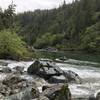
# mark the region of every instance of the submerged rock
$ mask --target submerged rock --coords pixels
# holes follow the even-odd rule
[[[9,65],[7,64],[9,63],[2,60],[0,60],[0,65],[5,66]]]
[[[17,66],[12,69],[14,69],[14,73],[18,74],[22,74],[24,71],[24,67],[21,66]]]
[[[5,66],[1,67],[0,68],[0,72],[3,73],[11,73],[12,71],[9,67]]]
[[[63,61],[68,60],[65,56],[61,57],[59,59]]]
[[[81,84],[82,81],[78,74],[70,70],[66,71],[68,72],[64,72],[64,73],[68,80],[68,82],[75,82]]]

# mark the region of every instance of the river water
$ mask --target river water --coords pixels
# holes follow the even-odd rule
[[[71,90],[72,97],[76,98],[80,98],[80,100],[83,99],[81,100],[86,100],[81,98],[87,98],[91,95],[96,95],[97,91],[99,91],[100,89],[100,68],[98,67],[100,64],[96,62],[87,61],[83,61],[72,59],[68,59],[62,63],[57,63],[55,64],[61,68],[61,69],[65,71],[70,70],[71,70],[77,73],[82,79],[82,84],[69,84],[70,92]],[[27,68],[34,62],[32,61],[26,61],[28,62],[21,61],[21,62],[6,60],[0,60],[1,63],[0,63],[0,67],[9,66],[7,67],[13,68],[17,66],[21,66],[26,68],[23,70],[27,71]],[[0,74],[0,80],[4,79],[7,75],[8,74]],[[26,77],[27,79],[29,78],[30,80],[31,76],[26,75],[28,76],[23,76]],[[4,66],[2,63],[5,63]],[[7,66],[6,64],[7,62]]]
[[[57,64],[62,70],[67,71],[65,70],[70,70],[76,72],[82,79],[82,84],[69,84],[69,87],[74,98],[80,98],[84,100],[84,97],[87,98],[92,95],[93,97],[93,95],[96,96],[96,94],[100,89],[100,68],[95,67],[95,66],[99,66],[99,63],[90,62],[86,61],[82,61],[70,59],[71,60],[66,61],[68,62],[64,64],[65,63],[61,64],[63,63],[57,63]]]

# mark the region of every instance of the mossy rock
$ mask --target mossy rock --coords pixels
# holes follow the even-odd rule
[[[60,85],[55,85],[48,88],[44,90],[42,94],[40,94],[49,98],[49,100],[71,100],[71,94],[67,84],[58,84]]]

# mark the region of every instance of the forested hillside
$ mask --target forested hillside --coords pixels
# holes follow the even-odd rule
[[[83,50],[89,52],[100,52],[100,0],[75,0],[70,4],[66,4],[65,0],[64,3],[57,8],[56,8],[49,10],[40,10],[40,9],[33,11],[29,11],[21,13],[16,14],[14,9],[16,9],[14,4],[9,5],[7,9],[3,10],[0,7],[0,58],[8,56],[15,56],[12,58],[23,56],[27,52],[26,47],[33,47],[37,49],[44,49],[50,47],[56,48],[59,50],[77,50]]]
[[[25,37],[23,38],[28,44],[29,45],[39,49],[44,48],[51,47],[55,47],[61,50],[84,50],[93,52],[96,51],[100,51],[100,0],[75,0],[74,2],[70,4],[66,4],[65,0],[63,4],[58,8],[53,9],[49,10],[39,10],[39,9],[33,12],[30,11],[18,14],[16,17],[17,26],[20,26],[17,31],[19,35],[21,35]]]

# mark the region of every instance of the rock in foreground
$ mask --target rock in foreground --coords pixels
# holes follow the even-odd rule
[[[55,85],[50,87],[46,89],[42,92],[41,96],[47,96],[45,97],[49,98],[49,100],[71,100],[71,94],[67,84],[58,84],[60,85]]]
[[[96,99],[94,100],[100,100],[100,92],[98,92],[96,96]]]
[[[30,93],[31,93],[34,98],[34,95],[32,94],[35,90],[36,95],[37,94],[37,90],[39,90],[35,87],[35,83],[31,83],[29,82],[25,79],[23,79],[19,76],[12,74],[10,75],[9,75],[1,82],[0,87],[0,95],[3,97],[8,97],[8,99],[3,99],[6,100],[19,100],[21,99],[16,99],[14,98],[19,98],[26,97],[23,95],[27,95],[30,96],[26,93]],[[29,91],[27,92],[27,90],[30,90],[30,92]]]

